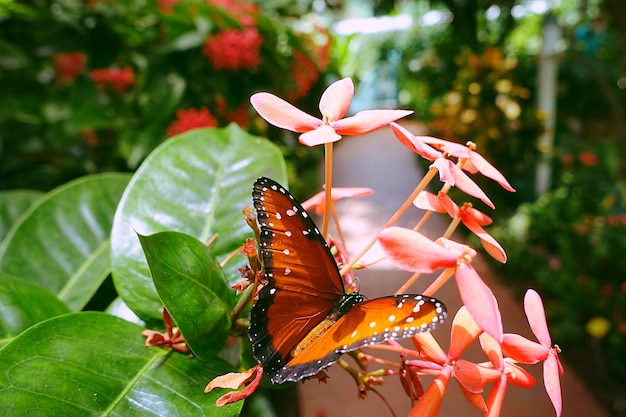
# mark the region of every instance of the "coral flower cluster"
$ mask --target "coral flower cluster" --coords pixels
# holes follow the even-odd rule
[[[117,93],[121,93],[131,88],[135,82],[135,77],[133,69],[130,67],[124,67],[122,68],[114,68],[94,69],[90,71],[90,76],[98,88],[102,90],[109,88]]]
[[[219,70],[221,69],[233,71],[242,70],[252,70],[258,67],[260,63],[260,52],[263,39],[258,30],[254,26],[241,29],[229,28],[207,38],[202,50],[203,54],[207,57],[214,68]]]

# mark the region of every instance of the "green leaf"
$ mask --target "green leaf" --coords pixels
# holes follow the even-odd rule
[[[249,135],[236,125],[232,124],[224,129],[197,129],[166,141],[147,158],[132,179],[123,196],[115,216],[112,234],[112,249],[113,277],[117,291],[131,309],[144,320],[161,319],[161,303],[157,294],[143,253],[135,232],[146,235],[168,230],[183,232],[205,242],[215,234],[220,235],[211,248],[211,254],[221,260],[235,250],[251,235],[251,231],[242,219],[241,209],[251,204],[251,189],[255,178],[265,175],[282,182],[286,182],[286,169],[281,153],[275,145],[265,139]],[[225,275],[231,284],[239,278],[236,267],[247,262],[240,254],[225,268]]]
[[[231,371],[230,366],[220,359],[204,361],[160,348],[145,348],[141,327],[104,313],[96,312],[83,312],[57,317],[33,326],[0,350],[0,406],[4,415],[85,416],[234,416],[239,414],[242,402],[218,408],[214,404],[220,393],[203,393],[204,386],[215,376]]]
[[[6,245],[0,259],[0,270],[7,273],[24,279],[48,289],[59,297],[70,309],[75,311],[83,308],[110,272],[110,248],[109,235],[116,206],[129,179],[129,175],[125,174],[110,173],[83,177],[59,187],[40,198],[20,219],[6,237]]]
[[[9,229],[19,218],[44,192],[33,190],[12,190],[0,192],[0,242],[4,239]]]
[[[43,288],[19,278],[0,272],[0,345],[4,344],[8,339],[17,335],[31,326],[46,319],[71,312],[53,293]]]
[[[191,236],[175,232],[163,232],[148,236],[138,236],[146,256],[155,285],[161,300],[184,337],[188,345],[196,356],[204,360],[216,355],[222,348],[229,334],[231,323],[229,315],[235,302],[235,295],[223,276],[220,267],[211,255],[208,247]]]

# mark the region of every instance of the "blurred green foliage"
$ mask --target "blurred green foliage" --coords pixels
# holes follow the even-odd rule
[[[319,153],[309,152],[306,158],[294,154],[297,141],[272,131],[251,112],[248,100],[252,93],[263,90],[297,101],[310,93],[315,97],[327,64],[328,31],[316,24],[263,8],[255,3],[230,0],[193,1],[146,0],[129,2],[60,0],[32,0],[22,3],[4,2],[0,10],[0,179],[0,189],[21,188],[49,189],[84,174],[114,170],[134,170],[148,153],[169,136],[165,131],[177,120],[186,128],[237,123],[253,132],[266,134],[280,144],[291,162],[293,173],[312,169],[319,159]],[[194,110],[186,118],[176,114],[181,110],[194,109],[203,111],[204,117],[194,117]],[[306,99],[300,105],[307,106]]]
[[[522,204],[507,222],[491,229],[495,237],[507,250],[509,257],[507,264],[499,267],[499,275],[520,291],[529,286],[539,289],[547,301],[547,311],[553,339],[563,347],[565,357],[576,361],[580,370],[601,382],[599,395],[610,405],[623,396],[626,378],[626,359],[623,354],[626,348],[626,259],[623,255],[626,249],[626,184],[618,176],[617,150],[608,142],[589,147],[575,147],[561,153],[558,167],[559,179],[554,189],[538,198],[535,202]],[[600,320],[608,327],[598,332],[593,329]],[[578,362],[584,356],[585,363]]]

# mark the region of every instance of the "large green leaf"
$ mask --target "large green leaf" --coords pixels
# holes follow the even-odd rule
[[[44,288],[13,276],[0,272],[0,346],[5,343],[3,339],[7,341],[33,325],[43,320],[70,312],[68,308],[53,294]]]
[[[109,173],[83,177],[59,187],[40,198],[20,219],[7,235],[5,249],[0,259],[0,270],[37,284],[52,291],[73,310],[79,310],[83,308],[106,277],[110,272],[110,245],[109,236],[116,207],[130,176],[126,174]]]
[[[11,190],[0,192],[0,242],[4,239],[9,229],[19,218],[44,192],[33,190]]]
[[[163,232],[148,236],[138,236],[146,256],[156,288],[161,300],[184,337],[188,345],[195,355],[203,359],[216,355],[222,348],[229,334],[231,326],[229,315],[235,301],[235,295],[223,276],[221,269],[205,245],[192,237],[178,232]]]
[[[229,371],[229,365],[219,359],[208,362],[159,348],[145,348],[141,327],[104,313],[94,312],[81,312],[53,318],[30,328],[0,350],[0,405],[3,415],[20,416],[209,416],[237,416],[242,404],[233,404],[218,409],[214,404],[220,393],[203,394],[203,388],[215,376]]]
[[[220,236],[211,247],[212,254],[221,260],[240,245],[252,234],[242,218],[241,208],[251,204],[251,186],[257,177],[265,175],[284,183],[286,179],[286,171],[284,161],[277,147],[265,139],[249,135],[236,125],[232,124],[224,129],[197,129],[169,140],[155,150],[145,161],[136,173],[125,191],[115,216],[112,234],[112,248],[113,278],[119,294],[130,308],[144,320],[161,318],[161,304],[152,281],[147,264],[136,234],[147,235],[168,230],[183,232],[205,242],[216,233]],[[226,277],[231,283],[238,278],[237,266],[246,262],[244,257],[240,256],[226,268]]]

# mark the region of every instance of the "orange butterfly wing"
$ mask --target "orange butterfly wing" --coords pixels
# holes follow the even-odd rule
[[[268,284],[260,290],[258,299],[251,312],[249,334],[255,358],[263,365],[267,373],[271,373],[285,364],[292,350],[313,328],[319,324],[344,296],[343,284],[335,262],[319,231],[305,210],[281,185],[267,178],[259,178],[253,185],[253,201],[261,229],[260,249]]]
[[[314,375],[324,368],[334,363],[344,353],[356,350],[369,345],[381,343],[387,340],[395,340],[409,337],[415,334],[433,329],[445,319],[446,315],[445,306],[436,299],[420,295],[406,294],[379,298],[362,302],[355,305],[320,336],[282,367],[271,380],[275,383],[281,383],[287,381],[296,381],[305,377]]]
[[[250,313],[249,337],[254,355],[274,383],[297,380],[314,375],[324,368],[331,365],[344,353],[387,340],[406,338],[414,334],[433,329],[446,318],[445,306],[436,299],[417,295],[397,295],[365,301],[359,293],[345,294],[342,280],[335,261],[319,231],[305,210],[281,185],[267,178],[258,178],[253,187],[253,201],[260,227],[260,250],[267,283],[259,292],[258,298]]]

